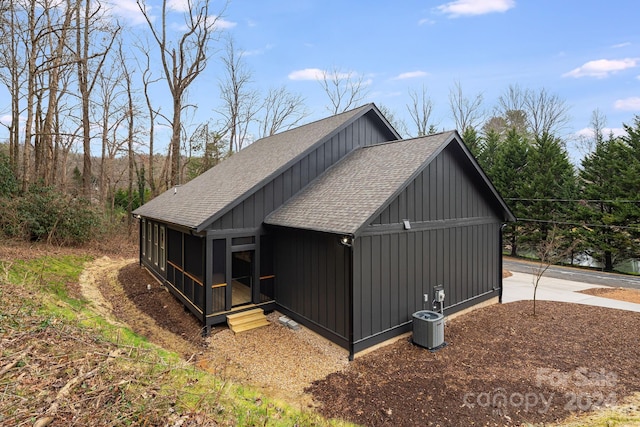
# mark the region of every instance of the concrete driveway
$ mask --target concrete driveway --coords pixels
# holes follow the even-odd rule
[[[640,312],[640,304],[632,303],[580,293],[580,291],[585,289],[607,287],[605,286],[597,285],[543,276],[540,281],[537,292],[537,300],[543,300],[575,303],[596,306],[613,308],[631,311]],[[502,300],[504,303],[522,300],[532,300],[534,288],[534,275],[520,272],[513,272],[513,276],[503,279],[503,296]]]

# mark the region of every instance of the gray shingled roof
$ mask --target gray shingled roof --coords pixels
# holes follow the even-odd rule
[[[439,150],[454,137],[456,131],[452,131],[425,137],[391,142],[358,149],[348,155],[265,219],[265,223],[275,225],[327,232],[353,235],[381,208],[405,186]]]
[[[257,141],[186,184],[170,189],[134,211],[133,214],[191,228],[199,228],[214,216],[273,175],[320,141],[331,135],[355,118],[374,108],[373,104],[368,104],[356,109],[286,131]]]

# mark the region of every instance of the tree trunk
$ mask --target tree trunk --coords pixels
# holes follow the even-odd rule
[[[128,196],[127,223],[130,228],[132,224],[133,196],[134,164],[134,153],[133,149],[134,133],[134,106],[130,76],[125,67],[125,71],[124,75],[126,80],[128,100],[128,106],[129,106],[127,114],[128,118],[128,174],[129,178],[128,187]],[[124,59],[123,61],[123,67],[124,65]]]
[[[610,251],[605,251],[604,254],[604,271],[610,272],[613,271],[613,265],[612,252]]]
[[[11,4],[10,33],[12,37],[10,44],[11,50],[10,54],[11,60],[11,80],[12,106],[11,110],[12,118],[12,123],[10,129],[10,156],[11,168],[17,179],[19,176],[19,154],[20,140],[19,136],[20,132],[20,107],[18,94],[20,87],[19,73],[18,69],[17,50],[18,39],[15,34],[18,29],[16,28],[14,3],[12,0]]]
[[[25,122],[25,137],[23,153],[23,169],[22,192],[28,191],[31,172],[31,146],[33,118],[34,114],[33,110],[34,106],[35,91],[36,73],[37,44],[35,27],[37,21],[35,13],[36,5],[36,0],[31,0],[29,11],[29,38],[30,46],[27,76],[27,93],[26,108],[27,116]]]
[[[181,121],[181,95],[176,93],[174,96],[173,117],[171,147],[171,161],[170,186],[172,187],[180,184],[180,153]]]
[[[88,65],[89,35],[89,20],[90,8],[89,0],[81,7],[82,0],[78,0],[76,12],[77,38],[77,53],[78,86],[80,91],[83,152],[82,191],[83,196],[91,201],[92,179],[91,137],[91,127],[89,109]],[[81,21],[80,14],[80,9],[84,10],[85,15]],[[80,25],[83,21],[84,25]]]

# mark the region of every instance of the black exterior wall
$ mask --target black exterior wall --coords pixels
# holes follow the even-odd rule
[[[355,352],[410,330],[413,312],[425,309],[433,309],[434,286],[443,286],[446,293],[445,314],[450,314],[499,295],[502,281],[500,233],[501,223],[505,220],[500,207],[484,182],[479,180],[471,161],[461,146],[451,143],[441,152],[379,213],[354,241],[353,290],[353,344]],[[404,223],[406,219],[410,225],[408,230]]]
[[[163,223],[145,219],[140,222],[141,238],[140,263],[149,271],[181,301],[193,314],[204,322],[205,304],[205,265],[206,249],[204,236],[193,235],[187,230],[171,227]]]
[[[431,228],[359,237],[353,240],[352,248],[340,244],[340,235],[274,227],[277,286],[276,291],[276,304],[278,309],[308,327],[354,353],[411,330],[411,316],[416,311],[434,308],[432,304],[434,286],[443,285],[446,293],[445,314],[451,314],[497,296],[500,289],[499,222],[471,224],[461,222],[435,225]],[[425,293],[430,301],[424,303]]]
[[[353,291],[353,343],[355,353],[411,329],[412,313],[424,309],[433,310],[434,286],[443,285],[446,295],[445,314],[450,314],[468,306],[498,295],[500,283],[499,260],[500,256],[499,239],[499,222],[469,225],[452,223],[432,224],[433,229],[424,224],[415,224],[412,230],[402,232],[364,236],[354,240]],[[419,225],[427,228],[420,230]]]
[[[279,309],[301,323],[342,346],[348,349],[350,328],[349,319],[350,301],[349,276],[350,248],[340,243],[340,236],[328,233],[272,227],[275,238],[275,249],[274,256],[277,281],[276,288],[276,304]]]
[[[499,295],[501,284],[501,267],[500,228],[504,219],[499,206],[492,204],[493,198],[484,184],[471,175],[467,156],[457,145],[453,144],[443,150],[404,188],[353,238],[351,247],[340,245],[340,235],[279,227],[271,227],[276,243],[277,306],[295,319],[355,353],[411,330],[412,313],[425,309],[433,309],[434,287],[443,285],[446,295],[444,314],[451,314]],[[409,229],[405,227],[404,220],[409,220]]]

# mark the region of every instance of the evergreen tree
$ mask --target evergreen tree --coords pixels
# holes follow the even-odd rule
[[[621,138],[629,148],[630,156],[623,178],[623,190],[627,198],[639,200],[640,196],[640,115],[634,116],[634,125],[632,126],[625,124],[623,126],[627,134]],[[633,204],[627,204],[628,212],[628,220],[632,235],[635,240],[635,253],[634,257],[640,257],[640,226],[640,201]]]
[[[520,200],[523,196],[523,189],[527,180],[526,168],[529,148],[529,144],[523,135],[514,128],[508,131],[505,139],[502,143],[498,144],[495,150],[495,161],[491,169],[491,173],[490,177],[495,187],[505,200],[516,217],[521,216],[525,214],[523,202]],[[519,237],[520,225],[517,223],[507,224],[504,233],[504,240],[509,244],[511,256],[516,256],[519,243]]]
[[[527,240],[531,248],[536,248],[539,244],[547,239],[548,232],[555,222],[567,222],[575,208],[574,204],[568,201],[576,198],[577,184],[575,171],[564,145],[563,141],[549,134],[544,134],[539,137],[535,137],[529,153],[525,174],[526,178],[522,191],[523,198],[528,199],[528,203],[523,214],[524,219],[529,220],[526,225],[527,231]]]
[[[465,144],[472,154],[477,158],[480,154],[482,149],[481,145],[481,141],[479,136],[476,130],[472,127],[467,127],[464,131],[462,137]]]
[[[612,271],[616,263],[632,255],[630,250],[631,244],[631,236],[627,228],[630,204],[621,202],[629,197],[628,196],[624,177],[629,175],[629,171],[634,168],[632,158],[632,148],[621,139],[614,138],[610,135],[609,139],[597,142],[594,151],[582,160],[579,176],[581,185],[581,190],[584,201],[579,210],[581,219],[586,224],[584,236],[589,248],[588,253],[596,259],[602,262],[606,271]]]
[[[498,147],[500,144],[500,134],[490,129],[485,135],[483,139],[483,143],[480,148],[479,152],[477,156],[478,162],[488,176],[491,178],[492,174],[492,169],[494,168],[496,161],[496,154]]]

